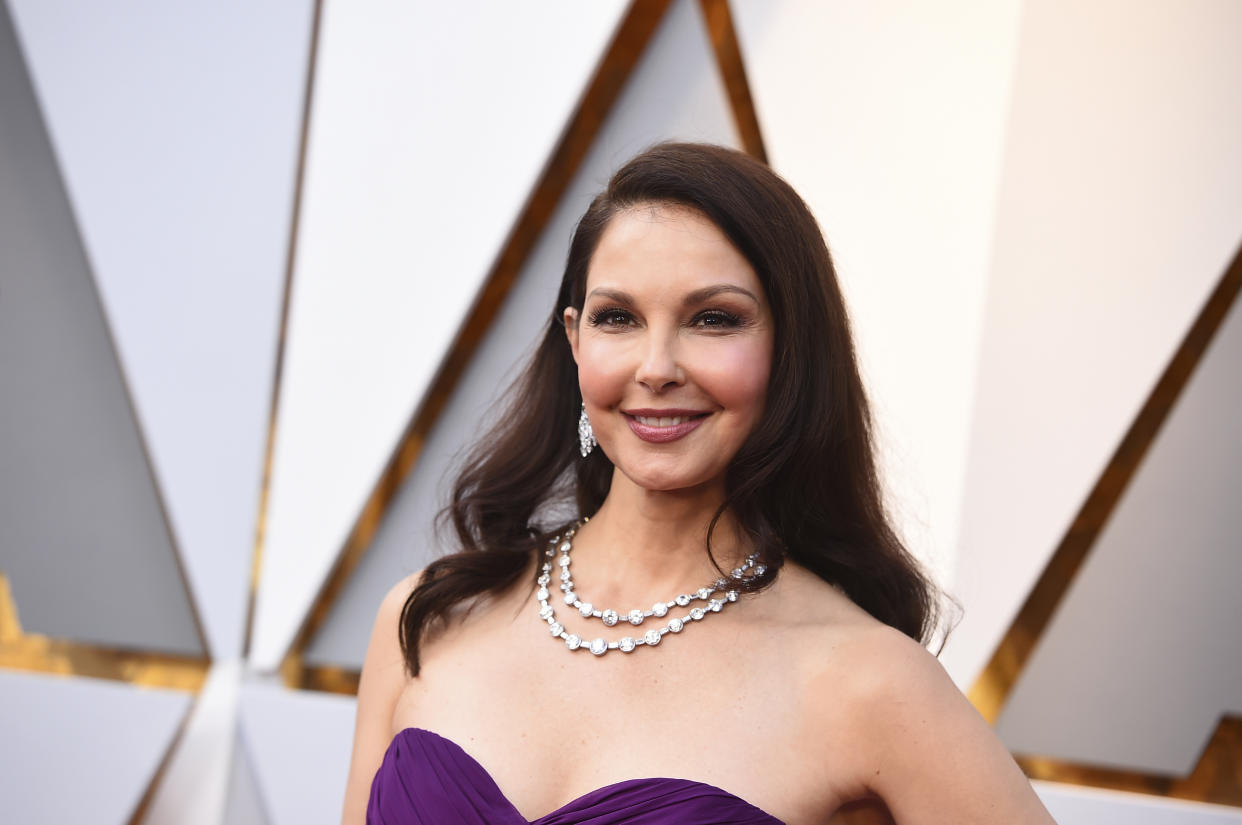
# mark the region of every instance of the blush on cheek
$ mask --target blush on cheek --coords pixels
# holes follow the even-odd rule
[[[584,399],[589,407],[604,408],[612,408],[621,402],[623,393],[627,383],[626,376],[617,371],[615,360],[592,356],[588,358],[580,358],[578,372],[579,386]]]
[[[712,376],[709,390],[722,406],[738,410],[753,405],[760,411],[764,405],[770,369],[770,353],[756,348],[756,350],[733,350],[718,353],[711,370]]]

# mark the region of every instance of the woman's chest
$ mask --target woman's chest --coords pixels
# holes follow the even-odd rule
[[[687,645],[680,651],[658,649],[601,657],[531,644],[520,634],[506,645],[463,637],[428,657],[421,677],[408,683],[393,714],[393,734],[406,728],[422,728],[454,742],[489,774],[506,798],[530,820],[598,788],[639,778],[665,777],[687,779],[717,787],[789,823],[824,822],[841,801],[833,774],[849,768],[806,758],[811,747],[803,702],[791,673],[780,673],[780,657],[734,652],[719,644]]]

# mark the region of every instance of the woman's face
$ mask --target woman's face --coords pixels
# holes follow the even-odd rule
[[[763,415],[773,346],[773,324],[767,300],[755,271],[718,228],[702,214],[678,205],[644,204],[618,213],[603,232],[588,269],[585,304],[580,318],[571,307],[565,310],[566,326],[578,370],[581,392],[600,447],[626,477],[647,490],[680,490],[721,481],[727,466]]]

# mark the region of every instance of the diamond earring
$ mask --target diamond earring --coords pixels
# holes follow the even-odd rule
[[[597,445],[597,441],[592,429],[591,424],[585,409],[585,402],[583,402],[580,415],[578,422],[578,434],[580,453],[583,458],[587,457],[595,446]]]

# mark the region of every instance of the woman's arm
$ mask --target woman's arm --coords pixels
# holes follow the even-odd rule
[[[898,825],[1013,823],[1055,824],[1003,744],[952,682],[937,660],[920,645],[888,627],[867,632],[867,642],[861,653],[854,701],[859,711],[851,724],[851,741],[858,743],[867,789],[884,800]]]
[[[399,642],[398,623],[403,605],[421,575],[421,570],[394,586],[384,598],[379,608],[361,673],[357,701],[355,731],[341,825],[363,825],[372,781],[392,738],[392,719],[395,707],[406,681],[405,664]]]

